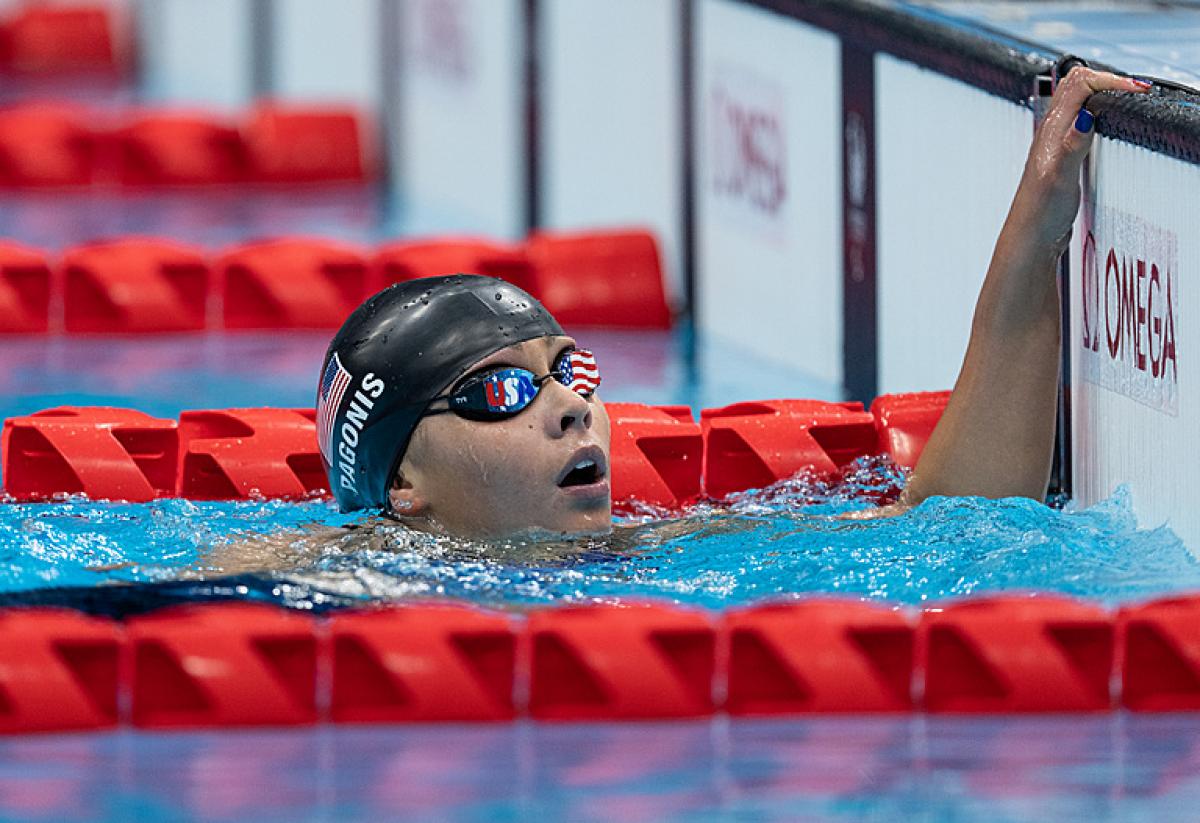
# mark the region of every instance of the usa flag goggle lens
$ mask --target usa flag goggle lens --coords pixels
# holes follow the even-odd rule
[[[506,419],[526,409],[534,400],[547,380],[553,379],[569,389],[585,397],[594,393],[601,380],[594,355],[588,350],[576,349],[564,353],[556,363],[554,371],[540,377],[524,368],[507,367],[488,372],[471,378],[451,392],[432,399],[447,401],[447,407],[429,410],[427,414],[450,412],[469,419],[487,421]]]

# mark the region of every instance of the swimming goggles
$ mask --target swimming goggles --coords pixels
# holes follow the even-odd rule
[[[437,400],[447,400],[447,407],[426,410],[425,415],[451,412],[468,419],[480,421],[495,421],[512,417],[527,408],[537,396],[545,382],[552,378],[567,388],[587,398],[594,392],[601,381],[594,353],[583,349],[573,349],[565,352],[559,357],[550,373],[540,376],[525,368],[503,367],[472,376],[448,393],[432,398],[430,402]]]

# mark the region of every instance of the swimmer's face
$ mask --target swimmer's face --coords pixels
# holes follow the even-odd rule
[[[530,534],[577,535],[605,533],[611,529],[611,494],[608,475],[610,435],[609,418],[601,400],[594,394],[584,397],[552,379],[545,382],[533,402],[516,416],[496,421],[476,421],[445,413],[424,418],[415,430],[389,497],[396,514],[427,517],[450,533],[479,538],[503,538]],[[570,337],[547,337],[512,345],[477,362],[468,375],[504,366],[524,368],[540,376],[550,372],[562,352],[575,344]]]

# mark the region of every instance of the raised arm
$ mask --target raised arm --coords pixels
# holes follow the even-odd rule
[[[1048,114],[1037,131],[1014,199],[998,240],[976,307],[968,348],[952,396],[915,469],[898,508],[911,506],[932,495],[1023,496],[1043,500],[1047,489],[1055,433],[1061,329],[1059,296],[1056,281],[1057,263],[1068,242],[1080,199],[1079,182],[1081,165],[1092,141],[1092,116],[1083,107],[1090,95],[1101,90],[1144,92],[1151,86],[1142,82],[1076,66],[1055,90]]]

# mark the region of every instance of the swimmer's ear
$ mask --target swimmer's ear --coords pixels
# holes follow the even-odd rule
[[[402,474],[397,472],[388,493],[389,499],[389,508],[392,513],[400,517],[419,516],[426,514],[428,509],[428,502]]]

